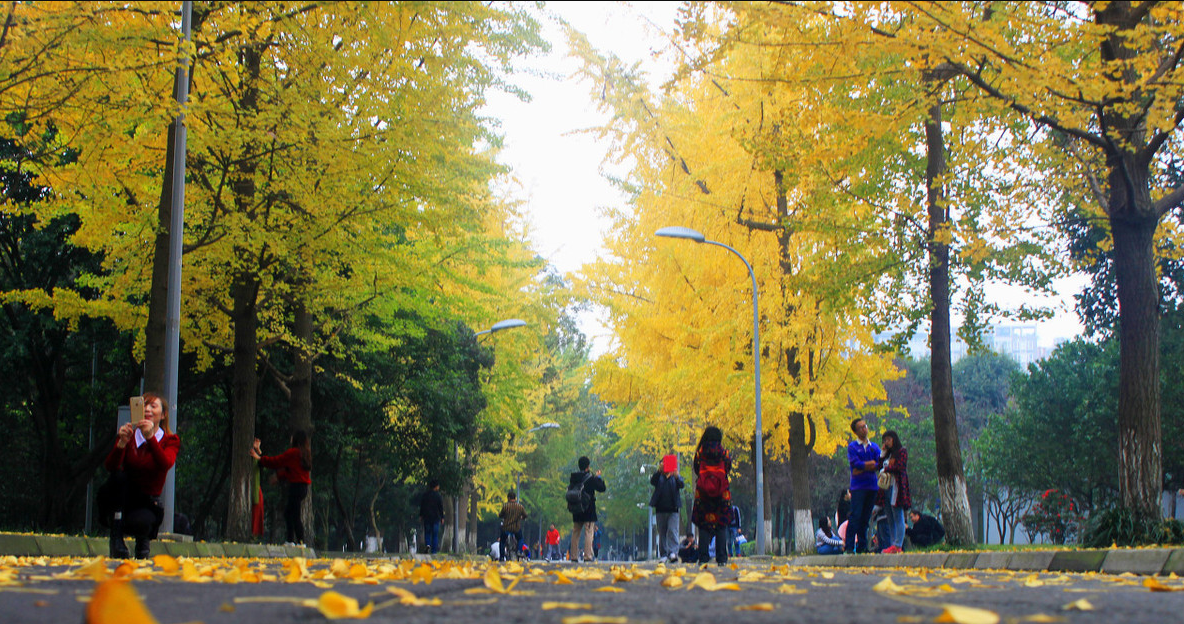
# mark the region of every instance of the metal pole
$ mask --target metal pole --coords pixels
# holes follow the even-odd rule
[[[169,270],[167,303],[163,393],[169,405],[172,426],[175,431],[179,423],[177,399],[179,352],[180,298],[184,217],[185,166],[187,149],[184,109],[188,96],[188,57],[183,55],[180,59],[175,76],[175,95],[178,107],[174,133],[175,142],[169,234]],[[166,533],[173,532],[175,488],[175,466],[169,470],[162,495],[164,516],[160,531]],[[192,1],[187,0],[182,3],[182,31],[186,44],[191,40]]]
[[[454,506],[452,534],[453,552],[459,554],[461,551],[459,547],[459,525],[460,503],[460,497],[463,492],[463,486],[461,492],[454,496]],[[459,466],[459,451],[457,443],[454,441],[454,460]]]
[[[744,263],[750,275],[753,292],[753,328],[755,419],[755,437],[756,455],[755,459],[756,479],[756,511],[757,515],[756,532],[756,555],[765,555],[765,548],[763,478],[763,445],[760,362],[759,321],[758,288],[754,272],[748,261],[735,249],[723,243],[703,239],[703,243],[719,246],[731,251]]]

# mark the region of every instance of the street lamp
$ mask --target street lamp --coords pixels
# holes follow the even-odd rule
[[[496,323],[489,329],[476,332],[474,337],[492,333],[503,330],[525,326],[528,323],[519,319],[506,319]],[[459,553],[459,525],[460,503],[460,495],[454,497],[454,509],[452,539],[454,552]],[[458,446],[454,441],[454,459],[459,465],[459,450]]]
[[[652,560],[654,541],[653,537],[654,515],[654,507],[646,505],[648,509],[647,538],[647,560]],[[642,464],[640,467],[640,474],[644,475],[648,466],[661,472],[660,466],[649,464]]]
[[[738,257],[747,268],[752,282],[753,322],[754,391],[755,397],[755,436],[756,456],[755,460],[756,478],[757,540],[756,551],[758,555],[765,555],[764,507],[763,496],[763,447],[762,426],[759,327],[758,286],[751,264],[735,249],[723,243],[707,240],[701,232],[685,227],[675,226],[660,229],[655,232],[656,236],[691,240],[697,243],[703,243],[723,247]]]

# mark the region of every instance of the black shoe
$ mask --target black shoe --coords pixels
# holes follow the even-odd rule
[[[111,521],[111,526],[109,538],[109,556],[113,559],[127,559],[130,555],[123,536],[121,520],[116,519]]]
[[[150,540],[146,537],[137,537],[135,541],[135,557],[138,559],[148,559],[150,554]]]

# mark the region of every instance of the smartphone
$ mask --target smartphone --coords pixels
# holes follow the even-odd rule
[[[130,423],[137,423],[144,418],[144,401],[142,396],[130,397]]]

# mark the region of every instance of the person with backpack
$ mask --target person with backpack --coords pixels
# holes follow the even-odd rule
[[[568,508],[572,514],[573,528],[569,553],[569,560],[574,562],[594,559],[593,539],[595,532],[597,517],[595,502],[595,492],[606,492],[606,487],[599,470],[594,475],[590,470],[590,458],[583,456],[578,459],[578,471],[571,473],[568,488],[565,496]],[[583,532],[584,554],[581,556],[579,547],[581,532]]]
[[[699,529],[699,564],[710,562],[709,548],[712,541],[716,542],[715,555],[718,566],[725,565],[728,557],[727,540],[733,513],[728,476],[732,463],[730,453],[722,446],[722,431],[715,426],[708,426],[702,435],[694,456],[693,471],[696,476],[692,521]]]
[[[654,489],[649,504],[655,510],[657,530],[659,534],[658,544],[660,557],[668,559],[672,563],[677,561],[680,521],[679,515],[682,503],[681,489],[685,486],[681,476],[675,471],[655,472],[650,479],[650,484]]]

